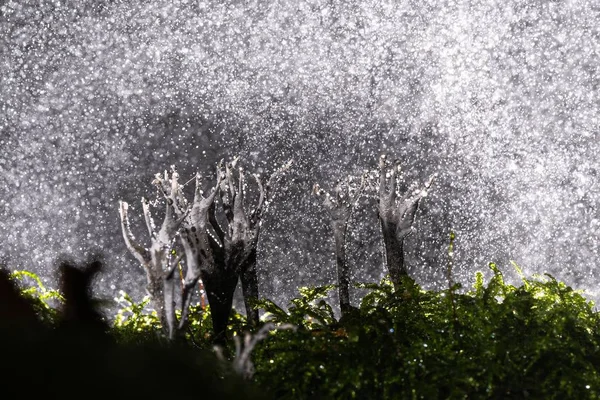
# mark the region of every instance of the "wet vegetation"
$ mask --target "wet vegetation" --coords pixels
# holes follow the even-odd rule
[[[101,315],[102,304],[91,298],[91,283],[104,264],[97,258],[80,267],[62,262],[60,288],[50,289],[31,271],[0,272],[0,398],[54,398],[77,397],[345,399],[414,398],[598,398],[598,314],[590,301],[549,274],[525,278],[516,286],[505,282],[501,269],[492,264],[489,282],[479,272],[471,289],[453,283],[452,240],[447,268],[439,245],[448,226],[458,224],[470,248],[460,254],[462,264],[479,265],[484,256],[504,261],[508,251],[593,285],[600,227],[597,211],[598,79],[600,9],[589,2],[282,1],[268,2],[153,0],[138,2],[98,0],[0,0],[0,76],[0,183],[7,194],[0,198],[0,241],[10,263],[42,265],[60,251],[88,254],[92,245],[105,250],[115,268],[104,284],[119,282],[121,291],[115,315]],[[287,305],[291,279],[318,276],[324,284],[335,264],[335,285],[298,288],[300,294]],[[157,199],[130,200],[150,193],[136,184],[174,163],[182,164],[153,177]],[[125,249],[146,274],[146,285],[138,288],[135,274],[123,257]],[[446,290],[424,290],[418,282],[430,284],[446,270]],[[335,259],[325,261],[328,243],[319,229],[329,223]],[[400,162],[378,154],[396,150],[410,173],[402,180]],[[245,304],[243,315],[232,308],[238,284]],[[426,220],[416,224],[421,203],[429,202]],[[116,197],[123,242],[115,232]],[[383,258],[356,257],[358,252],[371,255],[381,249]],[[382,282],[359,283],[369,276],[384,276]],[[312,186],[320,207],[306,200]],[[260,290],[273,280],[269,300]],[[259,268],[270,276],[259,283]],[[409,256],[405,246],[419,245]]]
[[[233,310],[228,326],[226,346],[219,349],[220,360],[212,355],[214,337],[209,306],[199,303],[191,306],[186,334],[174,342],[167,342],[155,311],[148,308],[149,298],[137,302],[124,293],[118,300],[122,306],[108,330],[107,337],[128,351],[153,346],[161,349],[145,361],[160,366],[163,361],[172,367],[161,366],[163,372],[170,371],[182,384],[195,386],[197,396],[215,390],[213,378],[226,379],[215,384],[230,387],[229,379],[239,383],[236,388],[250,397],[257,388],[268,398],[289,399],[324,398],[425,398],[501,398],[574,399],[597,398],[600,385],[598,370],[600,363],[600,316],[582,294],[549,275],[526,278],[514,264],[522,279],[520,286],[507,285],[499,268],[491,263],[493,277],[486,284],[482,273],[477,273],[475,285],[468,290],[455,284],[442,291],[426,291],[406,275],[395,285],[387,278],[377,284],[356,284],[367,292],[358,307],[353,307],[338,320],[326,298],[334,286],[302,288],[286,309],[264,298],[254,306],[263,311],[259,327],[251,328],[243,316]],[[64,286],[60,292],[47,289],[28,272],[14,272],[11,277],[21,282],[21,292],[34,309],[39,323],[49,331],[64,332],[66,313]],[[35,369],[55,362],[54,356],[38,347],[26,363],[35,381]],[[125,374],[118,379],[135,381],[135,368],[148,371],[134,356],[129,362],[130,375]],[[140,392],[154,386],[150,377],[141,379]],[[174,361],[191,359],[190,354],[204,355],[193,364]],[[71,320],[86,320],[85,313],[70,312]],[[80,349],[82,338],[69,343],[69,347]],[[239,374],[249,382],[247,387],[235,380]],[[115,379],[112,375],[101,375],[104,385],[112,384],[103,380]],[[62,313],[50,306],[55,301]],[[70,372],[57,372],[64,378]],[[3,319],[14,318],[4,312]]]
[[[0,352],[2,359],[0,370],[1,398],[44,398],[59,399],[82,398],[108,399],[119,398],[167,398],[190,399],[206,396],[210,398],[229,399],[250,398],[255,399],[266,398],[258,390],[225,364],[219,362],[213,352],[189,347],[182,343],[167,342],[157,335],[143,336],[140,331],[128,329],[117,324],[111,325],[99,311],[99,304],[90,297],[92,278],[100,271],[102,264],[96,259],[81,269],[66,261],[60,265],[61,287],[59,291],[46,289],[38,277],[30,272],[20,271],[10,274],[0,268]],[[148,331],[155,328],[156,316],[150,316],[143,328]],[[142,319],[140,310],[136,310]]]
[[[590,300],[549,274],[527,278],[516,264],[512,265],[522,279],[518,287],[504,281],[501,269],[490,263],[491,278],[486,284],[483,273],[477,272],[474,286],[468,290],[453,282],[454,234],[450,234],[445,290],[424,290],[409,274],[404,261],[404,240],[413,233],[420,202],[424,199],[435,178],[402,194],[398,188],[399,163],[380,157],[378,171],[341,182],[329,192],[315,184],[314,194],[321,198],[334,232],[337,285],[299,288],[299,295],[286,306],[260,296],[256,270],[261,217],[268,207],[274,177],[281,176],[289,164],[264,181],[255,174],[258,197],[253,210],[244,199],[248,192],[244,170],[234,162],[218,163],[216,182],[205,197],[197,175],[193,201],[188,201],[176,170],[156,176],[155,184],[163,198],[164,218],[158,229],[151,214],[150,201],[142,199],[143,212],[150,239],[148,248],[135,238],[130,227],[127,202],[119,204],[123,237],[132,255],[147,272],[147,297],[138,301],[124,292],[115,301],[121,306],[115,316],[101,316],[99,303],[91,298],[91,281],[102,269],[101,257],[95,255],[82,269],[67,261],[60,264],[61,290],[47,289],[34,273],[18,271],[0,276],[0,321],[4,333],[3,350],[8,367],[4,380],[36,379],[35,367],[39,361],[43,376],[34,389],[50,388],[54,397],[75,393],[73,381],[82,382],[104,398],[125,387],[144,397],[190,397],[308,399],[480,399],[528,398],[539,399],[574,399],[597,398],[600,387],[600,317]],[[346,254],[346,233],[353,208],[361,195],[376,199],[386,276],[380,283],[359,283],[351,281]],[[232,309],[232,296],[241,281],[246,317]],[[350,302],[350,286],[365,293],[357,304]],[[337,291],[338,304],[327,302],[331,291]],[[21,282],[20,294],[14,282]]]

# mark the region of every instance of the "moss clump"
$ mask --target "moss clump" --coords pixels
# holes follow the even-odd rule
[[[342,320],[337,321],[331,308],[324,299],[333,286],[300,289],[300,296],[292,300],[287,311],[268,300],[260,301],[256,306],[266,311],[264,319],[279,324],[294,324],[298,329],[274,331],[254,349],[255,383],[276,399],[339,398],[375,399],[380,398],[423,399],[447,398],[492,399],[498,398],[575,399],[597,398],[600,390],[600,318],[592,303],[576,291],[549,275],[527,279],[522,276],[522,285],[507,285],[499,268],[492,264],[493,277],[486,285],[481,273],[477,273],[474,287],[469,291],[461,291],[458,284],[444,291],[425,291],[409,278],[404,278],[397,290],[387,278],[376,284],[363,284],[358,286],[368,290],[359,307],[351,310]],[[123,295],[124,308],[117,314],[113,330],[119,341],[142,343],[156,338],[160,331],[158,320],[145,306]],[[210,309],[194,306],[185,340],[190,347],[211,348]],[[230,336],[240,334],[245,328],[244,318],[236,312],[229,330]],[[39,311],[48,312],[44,306]]]
[[[506,284],[499,269],[491,263],[494,275],[488,284],[484,285],[482,273],[477,273],[475,288],[466,293],[457,293],[458,285],[441,292],[422,290],[412,279],[406,278],[398,291],[385,279],[378,285],[360,285],[370,290],[359,307],[346,320],[331,322],[326,306],[318,302],[308,310],[294,306],[284,315],[268,303],[264,304],[274,321],[293,322],[305,316],[296,332],[280,331],[262,344],[256,354],[256,382],[281,399],[322,398],[379,398],[426,399],[445,398],[499,398],[574,399],[597,398],[599,389],[600,345],[599,315],[582,295],[549,275],[524,280],[520,287]],[[292,301],[297,305],[324,294],[321,288],[304,290],[301,297]]]

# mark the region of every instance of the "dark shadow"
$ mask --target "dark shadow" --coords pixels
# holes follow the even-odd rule
[[[90,292],[94,276],[102,271],[101,258],[97,257],[80,266],[68,261],[62,261],[59,266],[64,304],[55,322],[42,322],[36,312],[35,301],[21,294],[21,290],[4,267],[0,270],[0,398],[7,399],[20,397],[61,399],[74,398],[93,398],[104,399],[127,398],[162,399],[169,398],[184,399],[213,398],[220,399],[265,398],[252,386],[226,368],[222,368],[212,352],[197,350],[184,343],[148,342],[127,345],[117,342],[109,325],[95,306]]]

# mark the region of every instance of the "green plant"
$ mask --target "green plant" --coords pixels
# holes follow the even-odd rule
[[[600,320],[593,307],[581,294],[550,276],[522,277],[522,285],[517,287],[506,283],[499,268],[491,263],[492,279],[485,285],[482,273],[477,273],[473,289],[459,294],[460,285],[453,285],[444,291],[427,291],[405,276],[397,290],[388,278],[377,284],[363,284],[359,286],[370,290],[353,317],[340,321],[328,321],[324,324],[313,324],[308,316],[318,312],[324,306],[307,305],[304,295],[291,301],[310,308],[294,314],[291,307],[288,314],[268,301],[262,304],[275,322],[296,322],[304,328],[295,332],[277,332],[271,340],[262,343],[256,353],[256,380],[277,398],[509,398],[597,398],[600,384],[597,368],[600,363]],[[298,323],[302,313],[306,317]]]
[[[323,299],[328,296],[328,292],[334,289],[336,285],[327,285],[320,287],[303,287],[299,288],[300,297],[295,298],[291,300],[291,305],[287,312],[270,300],[266,299],[262,299],[256,303],[255,307],[265,310],[266,314],[262,318],[273,322],[293,324],[299,326],[309,329],[315,327],[321,327],[329,325],[335,322],[334,312],[330,305]]]
[[[31,300],[40,319],[45,322],[52,323],[56,321],[58,314],[56,309],[64,300],[61,294],[58,290],[46,288],[39,276],[32,272],[25,270],[18,270],[11,273],[10,277],[18,282],[22,287],[21,292],[25,297]]]
[[[123,307],[117,311],[113,328],[116,335],[123,341],[143,341],[151,339],[156,339],[159,335],[161,330],[160,321],[156,312],[147,308],[150,301],[149,295],[145,297],[139,302],[135,302],[125,291],[120,291],[120,296],[114,300]]]
[[[386,277],[381,282],[356,285],[368,291],[357,308],[353,308],[347,318],[336,320],[332,309],[325,299],[334,286],[301,288],[298,297],[292,300],[287,311],[270,300],[261,300],[255,305],[265,310],[263,318],[274,324],[294,324],[298,330],[273,330],[265,340],[257,344],[251,356],[255,368],[254,381],[276,399],[329,398],[399,398],[403,399],[470,398],[596,399],[600,390],[600,318],[594,307],[582,294],[549,275],[526,277],[517,265],[512,263],[521,278],[520,286],[508,284],[496,264],[490,264],[492,278],[486,283],[481,272],[476,273],[473,288],[461,291],[460,285],[451,285],[443,291],[425,290],[409,277],[404,277],[395,285]],[[118,302],[123,306],[116,315],[113,331],[118,340],[141,344],[155,341],[161,331],[156,313],[149,309],[147,297],[138,302],[122,292]],[[185,338],[189,346],[212,349],[210,308],[192,304]],[[28,297],[37,299],[38,312],[50,319],[56,316],[46,301],[61,301],[60,293],[48,289],[30,273],[18,272],[14,278],[34,284],[22,290]],[[233,311],[228,336],[241,335],[248,327],[244,317]]]
[[[147,295],[141,301],[137,302],[122,290],[119,297],[114,300],[122,306],[117,312],[114,320],[113,331],[116,337],[123,342],[134,342],[141,343],[148,341],[163,340],[160,322],[156,311],[150,308],[150,299]],[[214,335],[210,310],[210,305],[190,304],[187,326],[184,337],[187,342],[197,348],[206,349],[212,348]],[[228,337],[241,334],[247,329],[246,318],[233,309],[227,331]]]

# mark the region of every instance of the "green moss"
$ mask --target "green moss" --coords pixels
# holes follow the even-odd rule
[[[523,284],[515,286],[506,283],[499,268],[491,263],[492,279],[486,284],[481,273],[477,273],[473,290],[459,291],[459,284],[441,292],[424,290],[410,278],[405,278],[397,292],[387,278],[376,284],[357,285],[368,290],[360,305],[341,321],[336,320],[331,307],[324,299],[333,286],[300,289],[300,296],[292,300],[287,311],[269,300],[262,300],[256,306],[265,310],[264,319],[277,323],[290,323],[298,326],[297,330],[274,331],[255,348],[253,358],[256,369],[254,381],[274,397],[284,399],[329,398],[352,399],[400,398],[404,399],[479,398],[594,399],[600,389],[600,319],[593,304],[576,291],[549,275],[527,279],[515,264]],[[155,314],[147,309],[147,298],[137,303],[124,293],[119,300],[123,307],[115,317],[114,332],[123,341],[146,341],[160,334],[159,324]],[[211,348],[210,308],[192,307],[187,337],[189,344],[202,348]],[[58,298],[37,281],[37,290],[25,289],[26,295],[35,297],[44,305],[48,298]],[[234,312],[229,334],[237,335],[245,329],[244,317]],[[40,306],[39,311],[47,314],[49,306]]]
[[[439,292],[423,290],[408,277],[396,293],[390,280],[384,279],[380,284],[359,285],[370,290],[353,316],[343,321],[318,325],[297,324],[302,328],[295,332],[278,332],[261,344],[256,355],[256,381],[279,398],[499,398],[596,398],[599,389],[600,343],[599,318],[593,307],[581,294],[550,276],[523,279],[523,284],[518,287],[506,284],[499,269],[492,263],[493,278],[485,286],[482,274],[478,272],[473,290],[460,294],[457,286]],[[289,322],[294,311],[290,310],[288,317],[273,312],[269,317],[277,322]],[[306,316],[319,312],[321,305],[315,305]],[[291,302],[305,302],[306,295]]]
[[[10,277],[19,283],[22,288],[21,292],[23,296],[31,301],[40,319],[47,323],[52,324],[56,321],[58,314],[55,307],[65,301],[59,291],[52,289],[47,289],[40,278],[34,273],[24,270],[18,270],[11,273]]]

